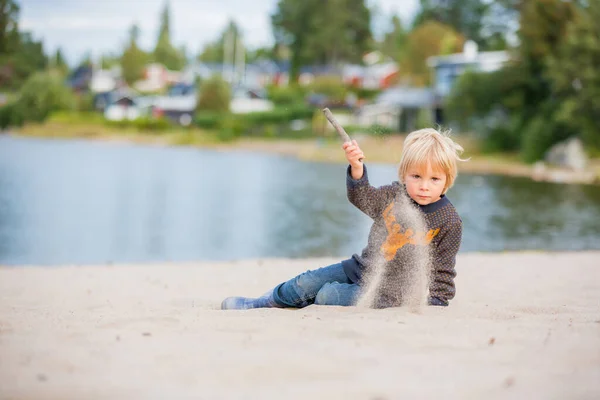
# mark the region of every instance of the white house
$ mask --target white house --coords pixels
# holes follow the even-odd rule
[[[108,120],[114,121],[129,120],[134,120],[146,114],[147,110],[145,106],[140,102],[136,92],[127,88],[121,88],[111,93],[111,101],[104,110],[104,117]]]
[[[263,93],[259,93],[259,91],[253,90],[243,87],[234,88],[230,104],[230,109],[232,113],[239,114],[244,114],[248,113],[269,111],[274,108],[274,104],[265,98]]]
[[[103,93],[110,92],[116,89],[119,83],[121,76],[121,70],[119,66],[109,69],[93,68],[91,77],[89,85],[91,92],[96,93]]]
[[[182,72],[168,70],[164,65],[157,63],[153,63],[148,65],[147,65],[144,71],[144,79],[139,81],[135,82],[134,87],[141,92],[155,92],[164,89],[167,85],[180,82],[182,79]]]
[[[468,69],[483,72],[492,72],[500,69],[504,64],[510,60],[509,52],[505,51],[479,52],[477,44],[472,41],[467,41],[464,46],[462,53],[458,53],[447,55],[430,57],[427,61],[428,66],[432,68],[434,72],[434,90],[437,95],[443,98],[449,94],[456,79]]]

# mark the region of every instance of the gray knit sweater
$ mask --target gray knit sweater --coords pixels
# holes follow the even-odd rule
[[[405,186],[397,182],[377,188],[369,184],[367,169],[365,165],[363,177],[358,180],[352,178],[349,166],[347,173],[347,193],[349,201],[373,220],[368,239],[368,243],[360,255],[354,254],[351,259],[342,262],[343,267],[350,280],[355,283],[360,282],[364,273],[375,267],[376,263],[393,263],[385,268],[391,270],[402,268],[411,256],[411,246],[428,246],[431,256],[430,299],[438,299],[445,306],[455,295],[454,279],[456,275],[455,268],[456,255],[460,246],[462,235],[462,222],[455,208],[446,196],[442,195],[441,199],[434,203],[422,206],[411,200],[411,205],[418,208],[424,219],[427,232],[419,232],[410,226],[410,221],[401,214],[402,209],[398,205],[398,194],[407,196]],[[393,232],[389,227],[393,225],[397,228]]]

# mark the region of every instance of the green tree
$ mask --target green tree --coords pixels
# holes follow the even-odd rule
[[[466,38],[475,41],[482,50],[498,50],[506,47],[506,34],[511,28],[518,17],[516,10],[521,0],[498,0],[494,1],[484,0],[420,0],[421,9],[414,20],[414,28],[428,21],[436,21],[452,27]]]
[[[552,82],[549,77],[549,63],[566,38],[567,26],[574,16],[578,5],[573,2],[567,2],[560,0],[533,0],[520,3],[520,20],[518,58],[519,65],[525,79],[519,90],[521,97],[521,126],[516,128],[523,132],[521,147],[521,154],[526,161],[534,161],[542,156],[547,149],[557,142],[575,133],[573,125],[563,123],[555,118],[561,103],[553,94]],[[541,119],[545,122],[545,130],[539,129]]]
[[[574,26],[580,19],[575,16],[588,12],[587,6],[583,3],[558,0],[506,0],[519,14],[519,46],[515,49],[513,62],[497,73],[466,75],[461,78],[449,102],[449,109],[459,110],[463,114],[459,119],[471,118],[487,120],[487,124],[481,125],[481,132],[490,148],[497,150],[509,150],[518,148],[524,160],[534,161],[540,158],[550,146],[575,134],[583,128],[585,117],[569,112],[574,104],[593,94],[593,90],[582,96],[578,92],[574,94],[583,71],[587,68],[595,69],[598,61],[593,59],[593,44],[586,43],[588,53],[579,54],[580,47],[570,47],[577,41]],[[596,72],[589,72],[586,83],[592,84],[594,77]],[[595,109],[586,109],[588,115],[597,115]],[[493,118],[496,111],[500,112],[500,118]],[[594,37],[593,33],[586,36],[588,41]],[[584,108],[577,108],[578,112]]]
[[[58,48],[53,56],[51,57],[50,62],[51,67],[55,69],[60,73],[64,75],[66,75],[69,71],[69,67],[65,60],[65,59],[60,48]]]
[[[24,81],[34,72],[45,68],[47,64],[47,59],[44,52],[42,43],[34,40],[30,34],[25,32],[20,32],[18,27],[19,5],[13,0],[0,0],[0,89],[15,89],[21,86]]]
[[[86,50],[81,57],[80,61],[76,64],[79,67],[85,66],[86,67],[92,67],[94,64],[92,57],[92,51],[90,50]]]
[[[461,50],[465,39],[451,27],[434,21],[428,21],[415,29],[408,35],[405,55],[400,64],[401,76],[410,81],[412,85],[419,86],[429,85],[431,80],[431,74],[430,69],[427,64],[427,59],[432,56],[454,53]]]
[[[500,70],[489,73],[469,70],[459,77],[445,103],[445,115],[463,131],[470,130],[479,134],[482,140],[482,149],[489,152],[506,151],[515,151],[519,149],[521,142],[521,132],[517,127],[522,126],[520,114],[523,108],[521,90],[526,79],[521,68],[517,65],[512,65]]]
[[[314,80],[309,87],[312,92],[320,94],[326,95],[329,101],[338,103],[343,104],[344,101],[348,93],[348,89],[340,77],[336,76],[317,76]]]
[[[153,55],[155,61],[164,65],[169,69],[179,71],[185,66],[186,62],[185,55],[179,50],[174,47],[171,42],[170,31],[170,13],[169,4],[167,1],[161,14],[161,20],[158,39],[154,50]]]
[[[386,33],[381,44],[381,49],[382,53],[397,61],[403,60],[405,52],[408,34],[404,28],[401,20],[397,15],[393,15],[391,19],[391,30]]]
[[[590,2],[589,6],[578,9],[573,18],[567,25],[565,38],[561,43],[557,52],[550,57],[548,74],[553,90],[553,95],[560,99],[557,116],[560,121],[572,125],[577,132],[581,134],[587,144],[600,150],[600,127],[598,123],[598,117],[600,113],[600,72],[598,68],[600,64],[600,26],[598,22],[600,18],[600,2]]]
[[[428,21],[435,21],[450,26],[455,30],[470,39],[481,45],[483,41],[482,34],[483,20],[489,8],[489,2],[482,0],[420,0],[420,11],[415,18],[414,23],[416,27]]]
[[[111,69],[111,68],[120,64],[120,58],[118,55],[116,56],[112,54],[108,53],[109,54],[105,54],[101,55],[100,60],[100,65],[102,69]]]
[[[0,54],[8,54],[13,52],[16,50],[19,40],[18,20],[19,10],[18,4],[13,0],[0,0]]]
[[[234,55],[238,53],[238,46],[244,47],[242,34],[237,24],[232,20],[230,20],[216,41],[207,44],[197,58],[201,61],[206,62],[224,63],[223,62],[233,63],[234,59]]]
[[[229,85],[219,76],[216,75],[211,78],[202,82],[197,107],[197,111],[225,112],[229,111],[231,97]]]
[[[42,41],[36,41],[32,38],[31,33],[25,33],[20,33],[19,37],[15,50],[10,53],[4,54],[0,54],[0,88],[15,89],[19,88],[27,78],[37,71],[45,69],[48,63],[47,57],[44,52]]]
[[[136,81],[142,78],[143,72],[149,57],[144,51],[140,49],[137,43],[139,35],[139,29],[136,24],[130,28],[129,35],[129,42],[121,57],[121,65],[123,78],[130,86]]]
[[[250,63],[261,60],[272,60],[276,58],[275,49],[272,47],[261,47],[248,51],[246,57],[246,62]]]
[[[290,78],[295,80],[302,65],[313,63],[334,65],[340,62],[360,62],[364,53],[372,48],[373,42],[370,28],[371,18],[371,13],[364,0],[332,0],[325,2],[318,0],[307,0],[303,1],[289,0],[279,0],[276,11],[271,18],[276,43],[289,46],[291,53],[291,65]]]
[[[16,107],[22,115],[25,121],[42,121],[49,116],[51,112],[62,110],[72,110],[75,106],[75,97],[69,88],[64,84],[64,80],[61,75],[47,72],[37,72],[27,79],[18,94],[18,98],[16,101]]]

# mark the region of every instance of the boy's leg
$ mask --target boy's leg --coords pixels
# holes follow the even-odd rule
[[[281,308],[286,307],[302,308],[314,303],[318,292],[322,289],[325,284],[335,282],[347,284],[352,284],[343,270],[342,264],[338,263],[312,271],[308,271],[290,280],[279,285],[258,298],[234,297],[230,297],[224,300],[221,305],[222,309],[233,310],[240,310],[256,308],[277,307]]]
[[[314,303],[318,305],[341,306],[355,306],[357,303],[361,293],[361,287],[357,284],[333,282],[331,283],[326,283],[317,294]]]
[[[289,307],[302,308],[314,303],[318,293],[327,283],[333,283],[352,284],[344,271],[341,263],[337,263],[329,266],[303,273],[290,280],[279,285],[273,290],[273,300],[279,305],[283,307]]]

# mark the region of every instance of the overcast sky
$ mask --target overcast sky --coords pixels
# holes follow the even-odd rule
[[[17,0],[21,7],[20,20],[20,29],[32,31],[35,38],[43,40],[47,53],[61,47],[70,63],[77,62],[87,51],[91,51],[94,57],[104,53],[120,51],[126,41],[128,28],[135,22],[141,29],[140,45],[147,49],[154,48],[159,26],[159,15],[166,0]],[[185,45],[191,54],[197,54],[205,43],[213,41],[223,29],[229,19],[235,20],[242,29],[247,47],[252,48],[273,44],[270,20],[270,16],[275,9],[278,0],[170,0],[171,16],[171,35],[176,46]],[[376,36],[385,29],[391,15],[396,12],[406,23],[410,22],[418,7],[418,0],[367,0],[377,11],[372,23]]]

